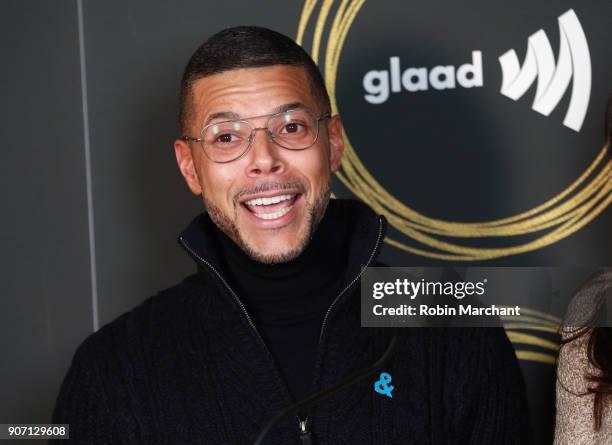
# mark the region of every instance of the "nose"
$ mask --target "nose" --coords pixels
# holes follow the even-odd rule
[[[249,162],[247,168],[247,176],[254,177],[269,174],[278,174],[283,173],[285,169],[285,165],[280,153],[281,148],[272,141],[268,133],[267,128],[255,128],[252,134],[252,138],[249,156]]]

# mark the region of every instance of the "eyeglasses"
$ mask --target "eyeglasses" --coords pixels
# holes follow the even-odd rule
[[[296,108],[268,115],[255,116],[247,118],[212,123],[203,127],[200,138],[195,138],[183,135],[182,139],[189,142],[199,142],[206,156],[216,163],[226,163],[231,162],[243,156],[250,149],[256,130],[265,130],[269,138],[280,147],[291,150],[301,150],[311,147],[316,142],[319,131],[319,122],[330,117],[329,111],[318,118],[308,108]],[[265,127],[255,127],[247,120],[268,117]]]

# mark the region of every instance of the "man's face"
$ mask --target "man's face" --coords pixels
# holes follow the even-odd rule
[[[266,263],[286,262],[298,256],[308,243],[313,231],[323,215],[329,199],[331,173],[339,168],[343,145],[340,118],[335,116],[320,122],[318,139],[315,144],[305,150],[288,150],[277,145],[269,139],[265,131],[256,131],[251,146],[245,155],[229,163],[215,163],[204,154],[200,145],[179,140],[175,141],[175,150],[179,167],[193,193],[202,195],[212,221],[249,255],[255,260]],[[199,79],[192,87],[193,120],[190,124],[190,136],[199,136],[202,126],[233,117],[245,118],[270,114],[289,104],[299,104],[310,109],[318,117],[324,113],[312,90],[304,68],[278,65],[272,67],[237,69]],[[252,127],[265,127],[266,117],[251,119]],[[210,120],[211,116],[226,112],[225,117]]]

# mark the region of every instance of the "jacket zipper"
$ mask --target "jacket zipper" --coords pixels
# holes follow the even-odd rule
[[[218,271],[210,263],[195,252],[186,242],[182,236],[179,238],[183,247],[190,252],[190,254],[204,264],[211,270],[212,270],[221,281],[230,293],[236,302],[239,306],[246,318],[248,323],[256,334],[259,340],[269,354],[269,352],[262,337],[256,328],[253,322],[244,305],[237,295]]]
[[[255,326],[243,303],[216,268],[194,251],[186,242],[182,236],[179,239],[182,246],[193,256],[215,273],[230,293],[240,308],[257,337],[262,346],[271,358],[271,354],[264,341],[263,338]],[[382,219],[379,216],[379,231],[376,243],[366,263],[358,274],[354,278],[336,297],[328,308],[324,317],[320,332],[319,341],[320,346],[325,328],[330,314],[332,310],[341,297],[347,292],[362,275],[373,259],[381,241],[383,229]],[[300,437],[303,445],[312,445],[311,433],[308,427],[309,416],[302,420],[299,415],[295,415],[299,423]]]
[[[182,246],[194,257],[209,268],[210,270],[214,272],[230,293],[240,308],[250,326],[257,337],[263,349],[265,350],[272,362],[274,362],[273,358],[261,335],[254,324],[244,305],[237,295],[230,286],[229,284],[217,270],[217,269],[193,250],[186,242],[182,236],[179,239]],[[307,429],[306,421],[304,421],[304,427],[307,434],[307,442],[302,442],[308,445],[310,445],[310,434]],[[299,416],[295,415],[301,426],[302,421]],[[301,432],[299,437],[302,437]]]
[[[312,445],[311,434],[311,433],[308,428],[307,420],[300,420],[299,422],[300,434],[300,438],[302,445]]]
[[[320,345],[322,341],[325,328],[330,314],[332,310],[341,297],[347,292],[362,275],[373,259],[381,242],[383,231],[383,225],[381,217],[379,217],[379,230],[378,237],[370,256],[361,270],[354,278],[336,297],[332,302],[325,314],[321,328],[318,345]],[[302,438],[303,444],[311,445],[310,433],[307,429],[307,424],[309,419],[308,415],[304,420],[301,420],[298,415],[298,419],[300,423],[300,429],[302,432],[302,423],[308,434],[307,441],[306,443]]]
[[[379,216],[379,233],[374,247],[365,265],[361,269],[359,273],[338,295],[333,301],[329,307],[325,315],[320,332],[319,343],[320,344],[322,340],[324,331],[330,314],[333,308],[338,301],[348,289],[350,289],[353,285],[361,276],[364,272],[364,269],[367,268],[373,259],[375,254],[379,247],[382,236],[383,226],[382,221]]]

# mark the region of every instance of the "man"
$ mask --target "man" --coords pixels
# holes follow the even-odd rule
[[[208,212],[196,218],[178,239],[199,270],[180,284],[153,297],[88,338],[78,350],[58,398],[54,422],[69,423],[74,441],[91,444],[113,443],[252,444],[265,424],[284,408],[374,363],[386,351],[392,336],[387,329],[360,329],[359,280],[363,268],[373,264],[384,239],[385,221],[360,202],[330,200],[330,175],[339,167],[343,148],[341,118],[331,115],[330,103],[321,75],[311,58],[289,38],[260,27],[237,27],[215,34],[194,53],[186,68],[181,87],[180,124],[184,136],[174,143],[178,165],[191,191],[202,197]],[[512,348],[502,330],[404,329],[386,371],[394,378],[392,398],[374,392],[372,378],[330,395],[314,407],[277,422],[262,443],[372,444],[425,443],[519,443],[527,432],[524,387]]]

